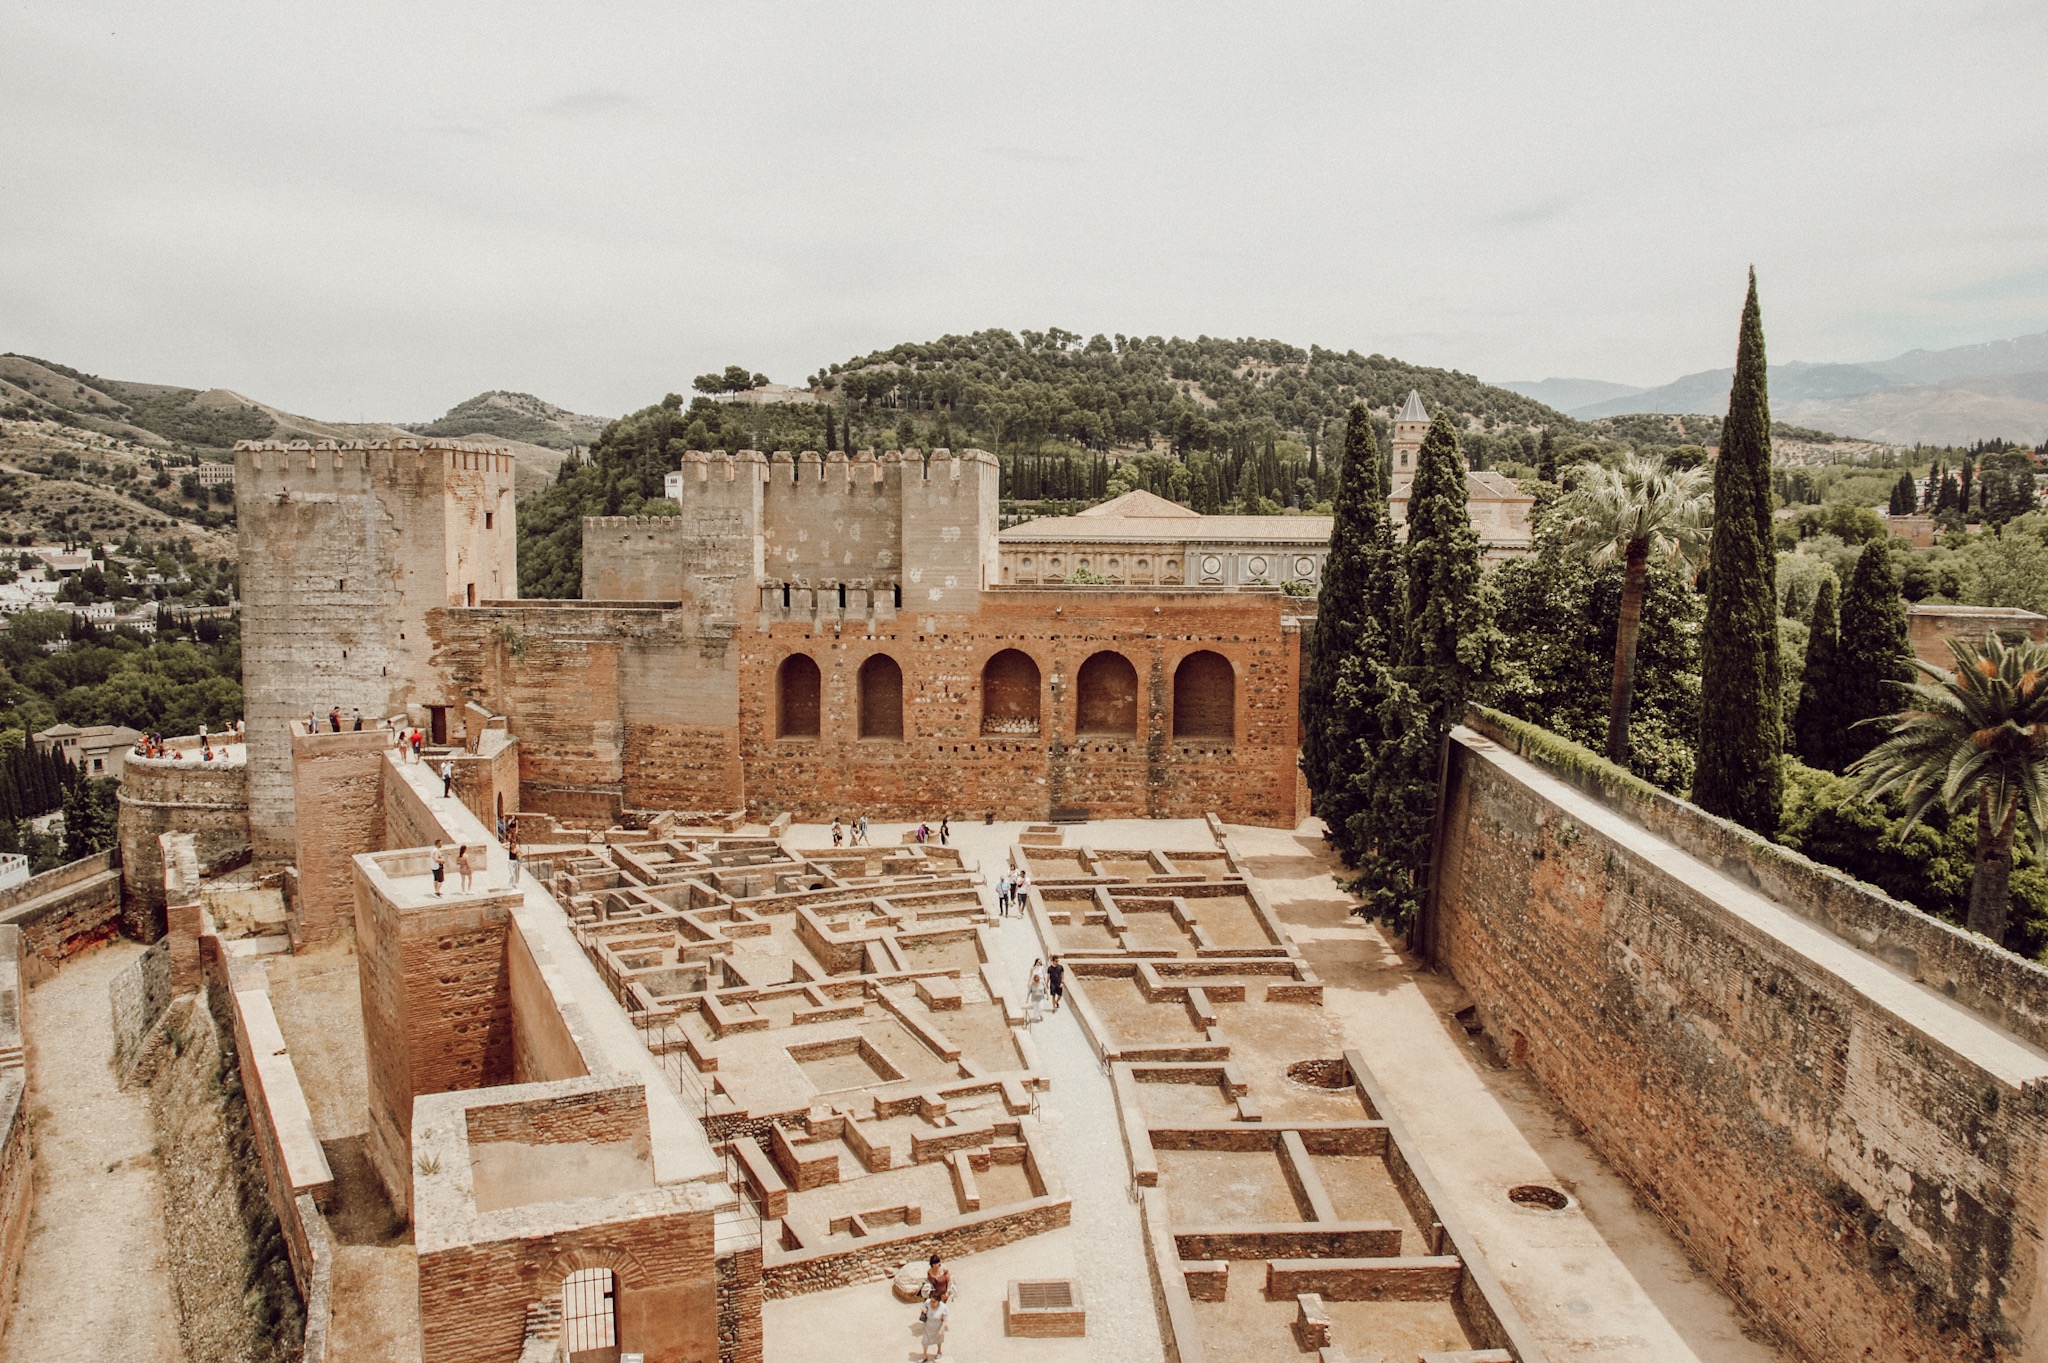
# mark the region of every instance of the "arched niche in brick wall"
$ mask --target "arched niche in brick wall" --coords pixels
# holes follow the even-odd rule
[[[904,737],[901,669],[894,659],[884,654],[875,654],[863,661],[858,674],[859,698],[859,716],[858,737],[865,739],[900,739]]]
[[[1082,736],[1107,737],[1134,737],[1137,732],[1138,708],[1138,676],[1134,665],[1120,653],[1104,651],[1092,655],[1082,663],[1076,678],[1077,712],[1077,733]]]
[[[1037,736],[1041,730],[1041,674],[1036,662],[1020,650],[1005,649],[992,656],[985,665],[982,674],[982,734],[992,736]]]
[[[817,663],[805,654],[791,654],[777,669],[777,738],[814,738],[820,735],[821,696],[821,675]]]
[[[1235,732],[1235,675],[1231,662],[1216,652],[1205,650],[1186,655],[1174,670],[1172,730],[1176,739],[1234,742]]]

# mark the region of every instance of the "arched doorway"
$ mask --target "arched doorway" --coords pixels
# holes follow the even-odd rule
[[[982,674],[982,734],[990,736],[1037,736],[1040,732],[1041,673],[1037,665],[1027,654],[1015,649],[1005,649],[992,656],[985,665]]]
[[[821,677],[817,663],[805,654],[793,654],[784,660],[778,669],[777,692],[777,738],[814,738],[820,735]]]
[[[1208,740],[1229,743],[1234,741],[1235,715],[1235,675],[1230,662],[1220,654],[1205,650],[1193,653],[1184,658],[1175,670],[1173,690],[1173,731],[1176,739]]]
[[[1120,653],[1105,651],[1094,654],[1083,663],[1077,674],[1077,733],[1085,737],[1134,737],[1137,732],[1138,700],[1138,678],[1134,665]]]
[[[617,1282],[613,1270],[604,1266],[575,1269],[564,1279],[562,1291],[563,1313],[563,1351],[569,1363],[618,1363],[620,1348],[617,1327]]]
[[[895,660],[884,654],[874,654],[865,660],[859,670],[859,716],[858,737],[865,739],[902,739],[904,735],[902,699],[902,672]]]

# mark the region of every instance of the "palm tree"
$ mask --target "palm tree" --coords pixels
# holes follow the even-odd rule
[[[1659,456],[1630,452],[1616,468],[1582,462],[1567,473],[1567,492],[1552,511],[1569,543],[1599,564],[1619,559],[1624,565],[1623,591],[1615,651],[1606,754],[1616,764],[1626,765],[1635,658],[1649,562],[1653,557],[1683,568],[1696,568],[1703,558],[1710,526],[1711,506],[1709,472],[1705,468],[1669,469]]]
[[[2007,922],[2012,848],[2019,816],[2024,812],[2036,851],[2042,850],[2048,813],[2048,644],[2007,644],[1993,636],[1982,650],[1963,640],[1948,640],[1956,665],[1953,673],[1914,659],[1925,680],[1902,685],[1909,707],[1884,721],[1890,730],[1883,742],[1851,767],[1850,775],[1873,798],[1897,793],[1906,801],[1905,832],[1938,803],[1953,815],[1974,803],[1977,823],[1976,855],[1967,920],[1968,928],[2002,944]]]

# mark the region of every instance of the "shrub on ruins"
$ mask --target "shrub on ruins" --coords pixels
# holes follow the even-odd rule
[[[1726,817],[1769,836],[1780,815],[1783,738],[1770,475],[1770,426],[1764,341],[1753,270],[1741,322],[1736,366],[1713,483],[1714,521],[1710,545],[1702,676],[1703,694],[1693,800],[1709,812]]]
[[[1385,736],[1397,686],[1393,670],[1405,619],[1400,548],[1394,539],[1374,425],[1364,405],[1354,403],[1347,417],[1329,555],[1325,565],[1301,693],[1303,747],[1301,761],[1316,814],[1324,820],[1328,837],[1348,865],[1356,865],[1375,843],[1370,817],[1373,765]]]

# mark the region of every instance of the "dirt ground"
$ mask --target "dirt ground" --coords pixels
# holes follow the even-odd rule
[[[108,984],[144,950],[135,943],[116,942],[83,954],[30,993],[25,1003],[35,1156],[35,1204],[12,1322],[0,1344],[0,1363],[182,1363],[165,1238],[154,1132],[144,1090],[120,1091],[111,1066],[112,1028]]]

